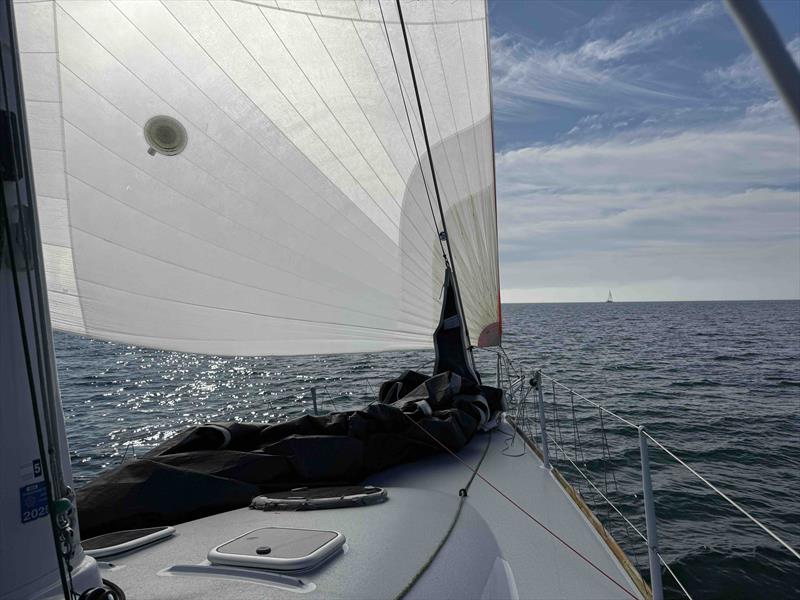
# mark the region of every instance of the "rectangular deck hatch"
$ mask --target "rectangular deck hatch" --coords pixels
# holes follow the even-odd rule
[[[331,557],[344,546],[345,538],[341,533],[333,531],[269,527],[254,530],[216,547],[209,552],[208,559],[212,564],[259,568],[282,571],[296,571],[313,569]]]
[[[118,531],[98,536],[82,541],[81,544],[86,554],[95,558],[104,558],[136,550],[163,540],[172,536],[175,532],[174,527],[168,526],[157,527]]]

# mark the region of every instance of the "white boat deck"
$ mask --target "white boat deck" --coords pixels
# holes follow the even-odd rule
[[[603,599],[631,597],[533,521],[480,479],[476,477],[470,488],[467,502],[484,518],[512,572],[520,599]],[[492,434],[491,445],[478,472],[484,477],[624,587],[636,598],[643,597],[606,543],[552,474],[543,468],[540,458],[517,435],[513,447],[505,448],[512,431],[507,424]],[[427,461],[426,470],[416,471],[411,464],[370,479],[371,483],[384,486],[399,485],[456,493],[471,474],[450,455],[442,455]],[[458,455],[470,465],[478,464],[486,443],[485,436],[478,436]],[[430,577],[422,577],[419,583],[434,588],[435,569],[431,566]],[[448,545],[456,545],[458,536],[467,525],[459,522]]]
[[[121,586],[129,600],[148,599],[158,600],[211,598],[262,599],[294,597],[329,598],[443,598],[603,599],[643,597],[605,542],[551,473],[542,468],[540,459],[526,446],[524,456],[511,457],[524,449],[519,436],[513,448],[504,450],[510,429],[507,425],[493,433],[480,473],[574,547],[628,591],[622,590],[476,477],[453,530],[440,550],[459,506],[458,492],[470,478],[470,471],[451,456],[444,455],[388,470],[373,477],[368,482],[386,487],[390,499],[381,505],[305,512],[265,512],[243,509],[179,525],[175,537],[149,547],[111,559],[114,567],[102,569],[103,577]],[[270,575],[258,569],[218,569],[205,562],[209,549],[251,530],[269,526],[335,530],[347,536],[347,551],[312,572],[292,577]],[[488,438],[481,434],[459,456],[470,464],[478,464]],[[435,555],[426,571],[424,565]]]

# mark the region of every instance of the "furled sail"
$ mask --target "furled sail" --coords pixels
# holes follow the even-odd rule
[[[246,355],[354,352],[430,347],[440,311],[444,266],[439,236],[441,228],[400,19],[395,0],[314,1],[300,0],[17,0],[16,15],[52,322],[56,328],[120,342],[191,352]],[[484,346],[500,342],[498,262],[486,5],[484,1],[402,0],[402,9],[471,343]]]

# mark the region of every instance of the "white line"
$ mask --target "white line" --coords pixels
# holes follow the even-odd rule
[[[740,512],[788,550],[796,558],[800,561],[800,554],[788,544],[742,507],[695,470],[671,451],[645,431],[644,435],[662,450],[688,470]]]

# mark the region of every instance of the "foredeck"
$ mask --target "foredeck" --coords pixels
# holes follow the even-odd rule
[[[539,598],[600,599],[642,597],[619,561],[552,474],[541,467],[539,458],[518,436],[513,447],[506,449],[510,428],[507,424],[490,436],[480,434],[458,455],[467,463],[476,466],[487,449],[479,472],[595,565],[589,564],[478,478],[474,479],[459,514],[459,491],[471,477],[470,469],[447,454],[392,469],[372,477],[369,482],[387,488],[390,497],[386,503],[365,507],[302,512],[266,512],[243,509],[179,525],[175,537],[155,545],[111,560],[115,567],[103,569],[103,576],[119,585],[129,599],[230,598],[245,600],[305,596],[311,598],[440,598]],[[347,551],[314,571],[294,577],[265,576],[255,569],[212,570],[207,565],[192,573],[193,568],[203,564],[210,548],[251,530],[267,526],[328,529],[342,532],[347,538]],[[448,537],[455,515],[459,516]],[[606,575],[624,587],[620,589]]]
[[[510,566],[520,599],[599,599],[643,597],[611,548],[558,481],[555,474],[543,468],[541,459],[519,435],[509,444],[513,429],[506,423],[493,433],[479,473],[585,557],[597,568],[593,567],[480,479],[476,477],[469,490],[467,504],[475,509],[486,521],[500,549],[503,558]],[[456,494],[470,475],[468,468],[449,455],[441,455],[427,461],[424,471],[408,465],[389,471],[371,479],[375,485],[403,485]],[[486,436],[478,436],[458,455],[469,465],[477,465],[485,448]],[[467,525],[459,523],[443,551],[458,551],[450,546],[467,545],[461,551],[469,551]],[[435,590],[438,582],[445,597],[447,583],[432,565],[427,574],[420,579],[421,588]],[[606,574],[624,587],[627,593],[610,581]]]

